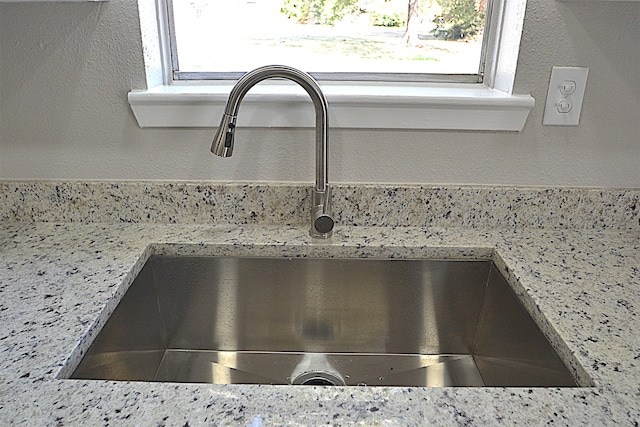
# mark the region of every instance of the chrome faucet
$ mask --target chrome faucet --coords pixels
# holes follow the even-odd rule
[[[264,80],[272,78],[282,78],[293,81],[299,85],[309,94],[315,108],[316,122],[316,180],[312,195],[311,226],[309,233],[313,238],[329,238],[333,232],[334,221],[330,211],[330,205],[331,189],[329,185],[327,176],[328,168],[327,154],[328,130],[328,105],[325,97],[317,82],[308,74],[292,67],[276,65],[271,65],[258,68],[249,72],[240,78],[231,91],[222,119],[211,148],[212,153],[222,157],[230,157],[233,151],[236,122],[240,104],[247,92],[258,83]]]

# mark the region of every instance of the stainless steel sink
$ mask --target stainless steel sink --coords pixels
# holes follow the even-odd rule
[[[576,381],[491,261],[364,259],[340,259],[154,256],[149,259],[71,377],[91,379],[216,383],[418,386],[577,386]]]

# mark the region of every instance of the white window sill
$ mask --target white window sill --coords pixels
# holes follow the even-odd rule
[[[529,95],[512,95],[480,85],[409,85],[375,84],[360,85],[320,83],[329,104],[329,128],[410,129],[508,131],[521,131],[531,110],[536,101]],[[128,99],[140,127],[217,127],[232,85],[186,85],[159,86],[149,90],[129,92]],[[242,103],[237,126],[246,127],[314,127],[313,105],[305,91],[293,84],[275,82],[260,84],[250,90]]]

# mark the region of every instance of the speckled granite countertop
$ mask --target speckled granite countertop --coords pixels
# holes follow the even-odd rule
[[[639,425],[640,416],[640,231],[636,224],[637,212],[626,213],[631,225],[605,229],[548,229],[532,227],[471,228],[467,227],[341,225],[331,241],[311,241],[305,225],[165,224],[148,222],[128,223],[46,222],[15,216],[0,223],[0,424],[47,425],[400,425]],[[314,387],[109,382],[60,379],[69,374],[150,253],[176,253],[311,256],[346,256],[492,258],[583,384],[595,383],[592,387],[553,389],[491,388]],[[635,211],[638,198],[635,192],[630,206]]]

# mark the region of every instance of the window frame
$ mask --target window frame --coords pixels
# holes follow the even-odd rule
[[[441,75],[440,81],[390,81],[321,80],[320,84],[328,100],[330,109],[330,127],[341,128],[471,130],[494,131],[521,131],[536,101],[529,95],[516,95],[512,94],[526,5],[526,0],[495,0],[486,18],[490,21],[484,58],[484,72],[482,82],[462,83]],[[174,80],[170,51],[171,45],[167,28],[169,21],[165,0],[138,0],[147,88],[131,91],[127,97],[140,127],[215,127],[235,80]],[[304,90],[290,83],[270,80],[252,88],[243,102],[243,112],[238,121],[239,127],[313,127],[313,109]]]
[[[459,83],[482,84],[484,80],[484,74],[487,48],[492,41],[488,36],[483,38],[479,63],[478,72],[474,74],[416,73],[385,73],[373,72],[367,73],[333,72],[315,72],[309,69],[309,73],[319,82],[330,82],[334,81],[349,82],[376,82],[399,83]],[[180,71],[177,43],[175,32],[168,29],[175,28],[175,21],[173,17],[173,0],[158,0],[158,7],[164,8],[165,22],[165,29],[161,29],[167,33],[167,46],[164,46],[165,53],[170,59],[171,73],[170,82],[178,82],[199,81],[203,82],[212,81],[238,80],[246,72],[217,72],[213,71],[199,72]],[[485,21],[485,29],[490,34],[493,5],[501,0],[488,0]]]

